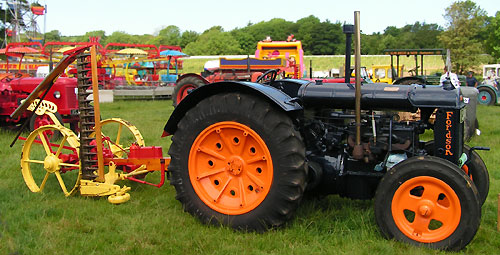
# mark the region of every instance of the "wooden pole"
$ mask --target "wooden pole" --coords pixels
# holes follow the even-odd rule
[[[100,118],[99,94],[98,85],[97,60],[96,47],[94,44],[90,49],[91,57],[92,84],[93,97],[94,109],[94,113],[95,127],[94,127],[96,143],[97,152],[98,168],[98,176],[95,181],[101,182],[105,181],[104,171],[104,167],[103,152],[101,131]]]

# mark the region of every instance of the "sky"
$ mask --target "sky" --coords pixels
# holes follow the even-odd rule
[[[363,33],[370,34],[383,31],[388,26],[402,27],[416,22],[435,23],[446,28],[446,21],[443,16],[446,8],[454,2],[450,0],[405,0],[401,1],[377,0],[352,0],[348,1],[328,0],[308,0],[304,1],[286,0],[277,1],[269,0],[203,0],[144,0],[140,1],[124,0],[39,0],[38,3],[47,5],[46,26],[45,31],[59,30],[62,35],[82,35],[89,31],[104,30],[108,36],[115,31],[120,31],[132,34],[155,34],[161,29],[169,25],[176,25],[181,31],[192,30],[200,33],[214,26],[221,25],[226,32],[236,28],[244,27],[250,23],[256,23],[274,18],[282,18],[288,21],[295,21],[313,14],[322,21],[354,23],[354,11],[360,11],[360,26]],[[498,0],[475,0],[474,2],[487,12],[488,16],[494,16],[496,12],[500,10]],[[37,20],[42,33],[44,29],[44,20],[42,16]]]

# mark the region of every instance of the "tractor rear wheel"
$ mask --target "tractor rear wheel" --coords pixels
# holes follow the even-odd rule
[[[253,96],[238,93],[217,94],[203,100],[186,113],[173,137],[169,153],[172,158],[169,168],[171,175],[171,184],[175,187],[177,194],[176,198],[183,204],[184,209],[205,223],[226,225],[236,229],[263,231],[283,224],[292,217],[303,195],[307,175],[304,146],[300,133],[295,130],[292,121],[285,113],[271,105],[266,101]]]
[[[384,236],[416,245],[420,245],[436,249],[459,250],[465,247],[473,238],[479,226],[481,214],[478,192],[475,185],[470,185],[470,179],[462,170],[443,159],[430,156],[420,156],[411,158],[398,164],[385,174],[378,186],[374,201],[376,222]]]
[[[190,92],[192,90],[204,85],[204,82],[197,77],[191,76],[193,77],[187,77],[181,80],[177,83],[175,87],[172,95],[173,105],[174,107],[178,105]]]

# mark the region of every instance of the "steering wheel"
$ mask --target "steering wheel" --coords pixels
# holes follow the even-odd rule
[[[268,70],[258,77],[255,82],[258,83],[262,83],[263,79],[268,76],[269,78],[268,82],[273,82],[275,81],[278,74],[279,70],[275,69],[271,69],[269,70]]]

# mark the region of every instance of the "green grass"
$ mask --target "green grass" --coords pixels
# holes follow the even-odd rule
[[[224,227],[206,226],[184,211],[176,199],[173,187],[167,184],[160,188],[129,182],[121,183],[132,187],[130,202],[119,205],[112,205],[104,198],[91,198],[78,195],[66,198],[60,191],[52,190],[42,193],[31,193],[27,188],[21,175],[19,163],[22,141],[18,141],[12,149],[8,146],[13,139],[14,133],[1,129],[0,134],[0,153],[2,161],[0,172],[0,254],[224,254],[447,254],[443,252],[415,247],[383,238],[377,229],[373,211],[373,201],[359,201],[330,196],[320,200],[304,200],[294,219],[285,227],[262,234],[237,232]],[[497,195],[500,191],[500,107],[478,107],[478,113],[482,135],[472,140],[471,145],[489,146],[493,150],[489,152],[480,152],[489,169],[491,182],[490,194],[483,208],[481,227],[476,236],[463,252],[475,254],[500,254],[500,234],[496,230],[496,211]],[[129,120],[139,128],[146,140],[146,145],[163,146],[165,156],[170,142],[170,138],[160,138],[163,127],[172,110],[171,101],[120,101],[110,104],[101,104],[102,118],[119,117]],[[148,175],[147,181],[159,182],[158,174]]]

